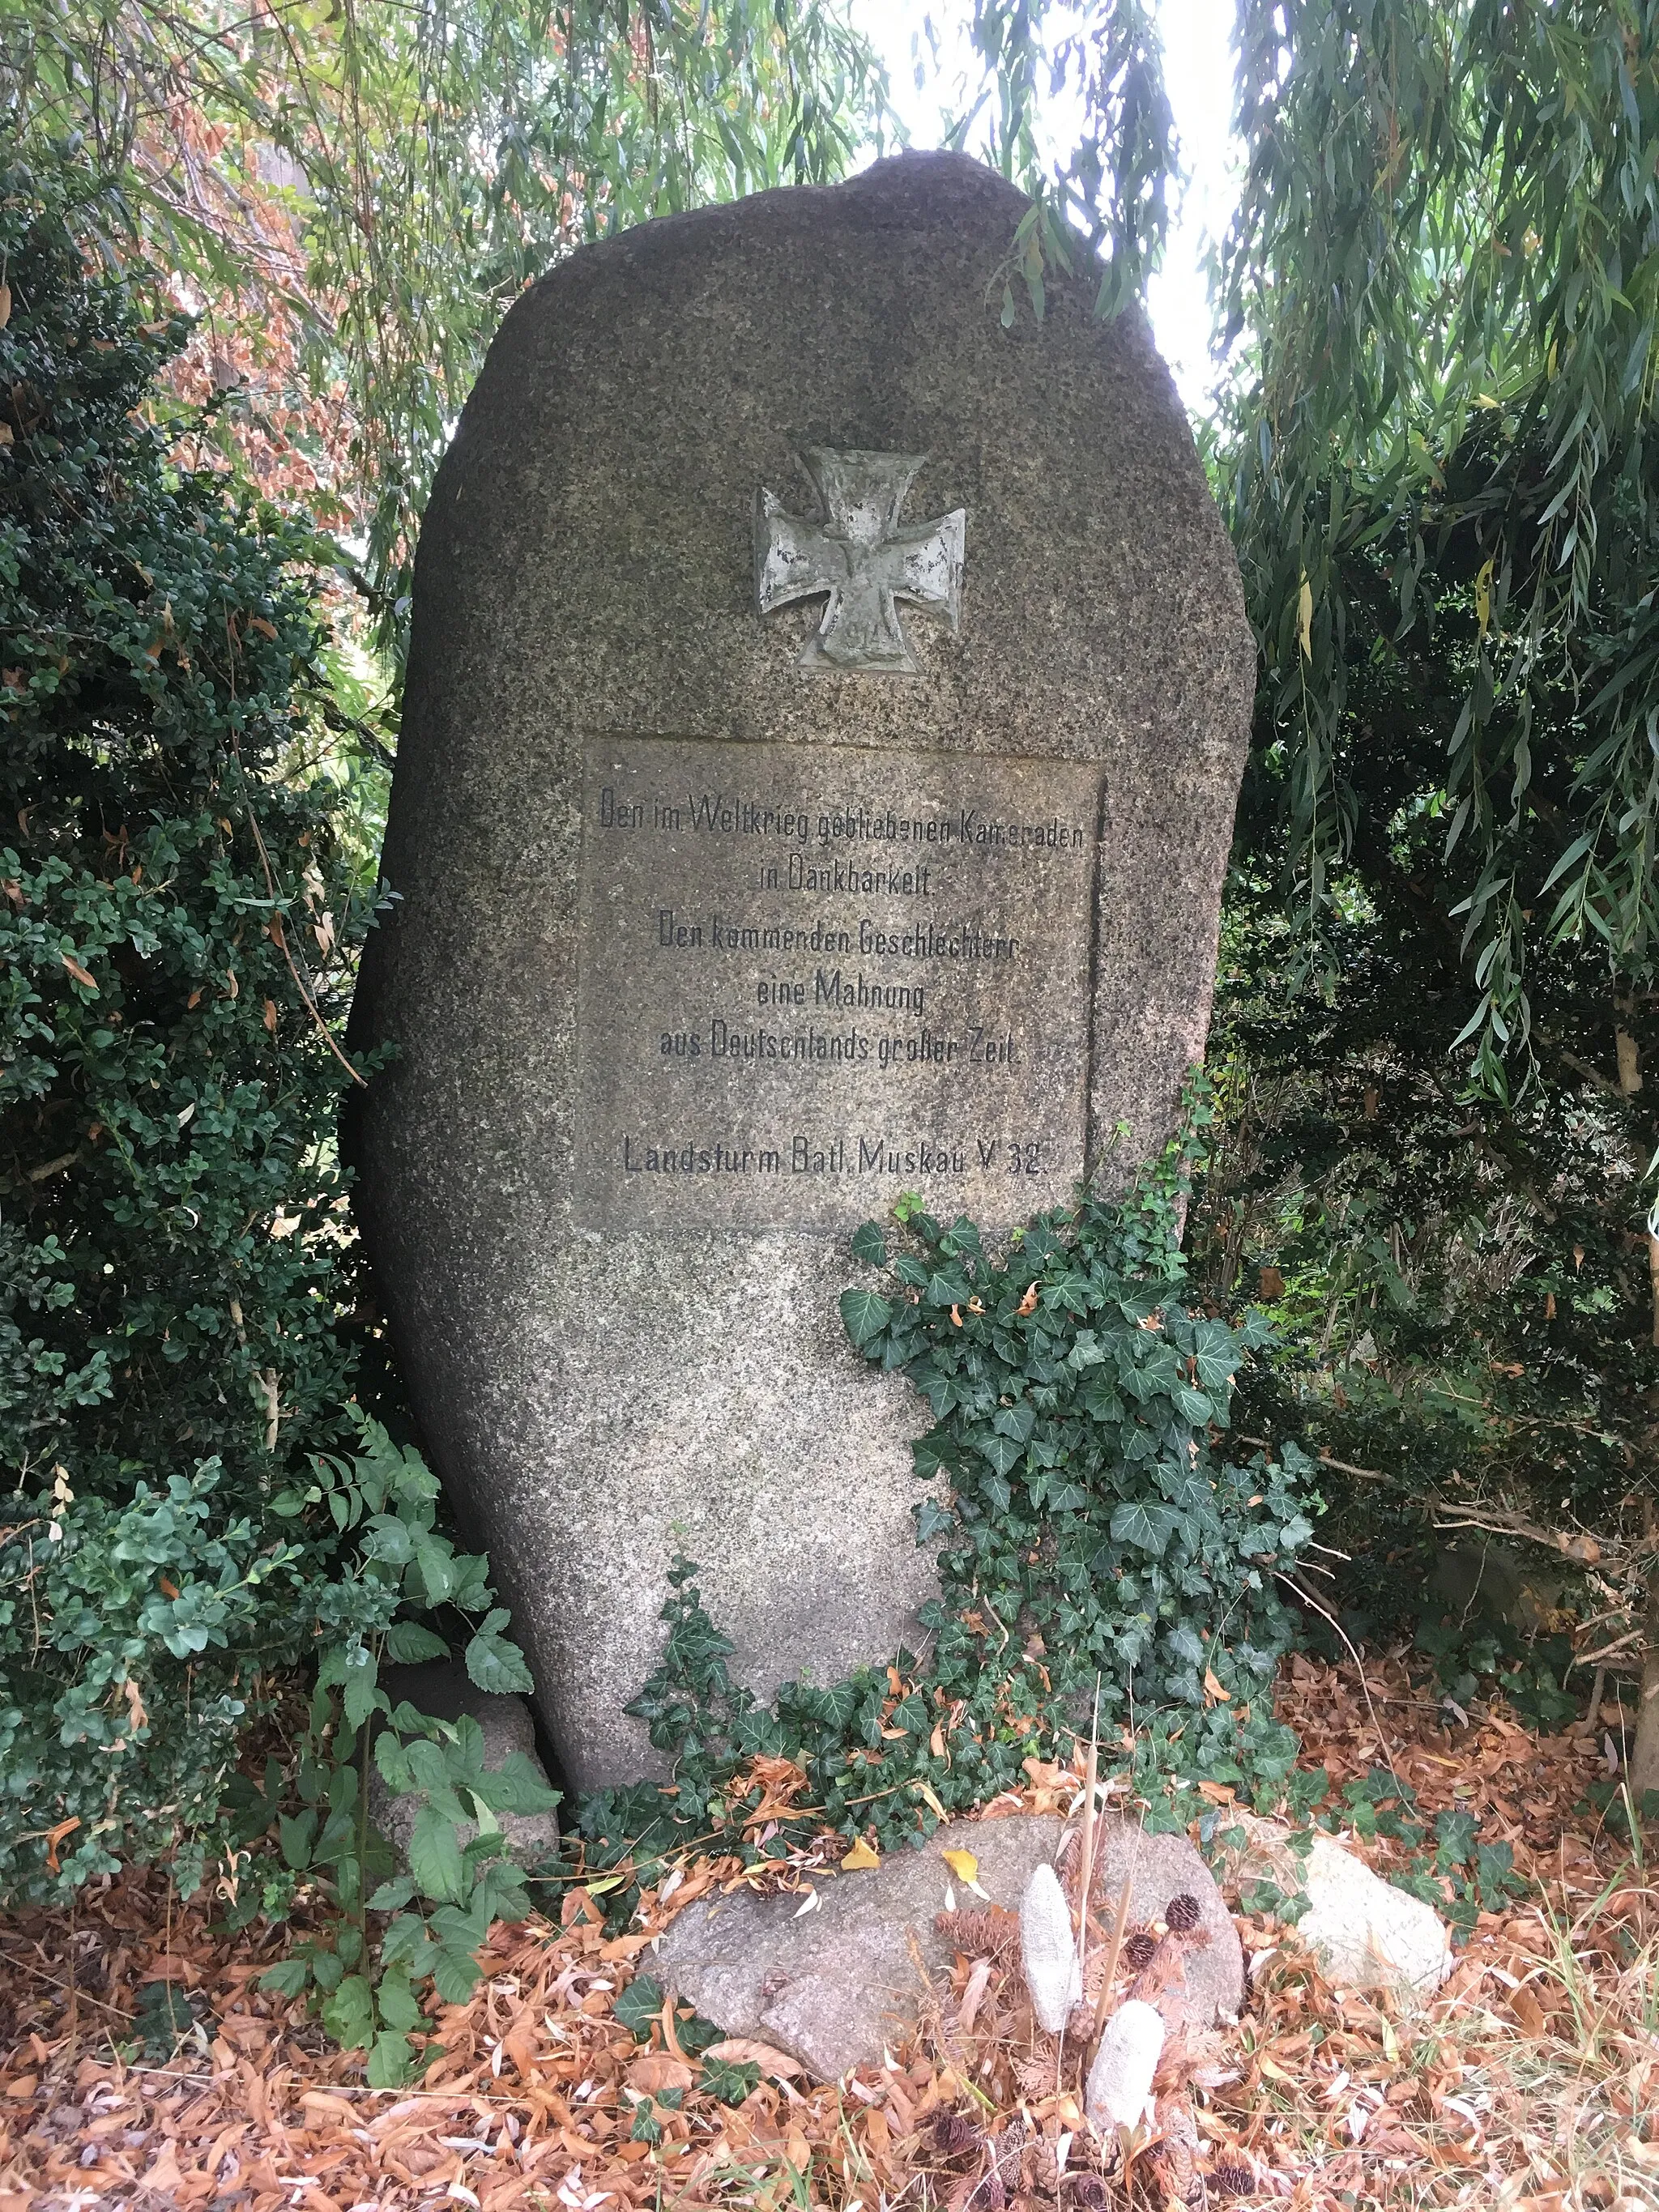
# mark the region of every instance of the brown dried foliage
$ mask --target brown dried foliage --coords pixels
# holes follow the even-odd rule
[[[1060,2046],[1034,2029],[1015,1960],[963,1944],[895,2062],[821,2088],[769,2075],[739,2108],[720,2105],[656,2027],[645,2045],[615,2021],[612,2008],[651,1941],[683,1903],[714,1887],[797,1881],[793,1870],[694,1863],[666,1903],[648,1893],[635,1925],[607,1937],[596,1903],[574,1890],[560,1919],[495,1932],[479,1988],[465,2005],[434,2006],[419,2089],[368,2092],[357,2059],[332,2051],[302,2008],[258,1991],[275,1945],[213,1936],[204,1916],[141,1874],[82,1899],[75,1920],[36,1915],[0,1931],[8,2028],[0,2046],[0,2212],[151,2212],[222,2204],[239,2212],[422,2212],[445,2204],[545,2212],[808,2204],[832,2212],[1115,2212],[1181,2202],[1484,2212],[1648,2212],[1659,2200],[1659,1900],[1583,1801],[1601,1748],[1588,1729],[1540,1740],[1496,1705],[1449,1737],[1432,1698],[1396,1661],[1370,1666],[1369,1707],[1354,1670],[1294,1662],[1279,1705],[1339,1782],[1389,1759],[1432,1813],[1455,1802],[1478,1814],[1483,1840],[1509,1839],[1536,1893],[1510,1912],[1484,1917],[1441,1996],[1425,2010],[1330,1989],[1288,1929],[1239,1916],[1255,1965],[1249,2012],[1237,2030],[1172,2035],[1155,2085],[1162,2141],[1105,2145],[1082,2123],[1079,2038]],[[135,1990],[157,1978],[174,1983],[199,2019],[199,2033],[167,2067],[126,2059]],[[1035,1761],[1025,1805],[1050,1810],[1076,1798],[1081,1775]],[[637,2103],[690,2075],[680,2111],[658,2105],[660,2144],[632,2139]],[[1399,1849],[1382,1840],[1358,1848],[1385,1869]],[[962,1999],[976,1971],[984,1984],[964,2030]],[[1147,1972],[1124,1951],[1119,1988]]]

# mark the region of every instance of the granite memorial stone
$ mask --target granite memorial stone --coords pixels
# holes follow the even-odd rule
[[[593,1787],[649,1765],[643,1730],[623,1714],[659,1653],[665,1572],[682,1540],[744,1677],[763,1692],[804,1669],[822,1682],[891,1654],[933,1582],[911,1522],[920,1409],[906,1382],[873,1373],[844,1341],[837,1314],[851,1230],[907,1191],[1001,1231],[1161,1141],[1207,1024],[1221,880],[1253,696],[1254,655],[1234,566],[1175,392],[1139,319],[1094,319],[1097,271],[1053,287],[1044,322],[1004,329],[987,298],[1025,202],[975,163],[936,155],[884,162],[844,186],[783,191],[644,227],[575,254],[515,304],[492,349],[433,490],[419,550],[407,702],[382,872],[390,903],[365,957],[352,1042],[396,1044],[350,1131],[363,1232],[428,1450],[509,1603],[570,1780]]]

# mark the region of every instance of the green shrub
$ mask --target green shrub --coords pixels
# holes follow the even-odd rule
[[[151,319],[155,291],[100,252],[94,185],[75,161],[29,172],[0,144],[0,261],[10,296],[0,343],[0,1897],[44,1896],[128,1856],[203,1847],[239,1735],[270,1677],[347,1622],[362,1588],[329,1582],[339,1534],[330,1518],[283,1519],[271,1502],[313,1451],[349,1438],[354,1277],[332,1133],[349,1073],[325,1036],[367,917],[365,894],[335,828],[341,791],[316,765],[327,747],[329,639],[317,607],[331,549],[216,470],[180,457],[195,424],[170,410],[155,382],[186,326]]]
[[[1196,1141],[1189,1133],[1118,1200],[1089,1198],[1036,1220],[994,1257],[965,1218],[947,1228],[902,1199],[896,1233],[869,1222],[854,1237],[854,1255],[887,1279],[847,1290],[841,1308],[850,1338],[869,1360],[907,1374],[937,1416],[914,1449],[917,1475],[938,1484],[916,1508],[919,1540],[937,1543],[942,1594],[921,1610],[932,1649],[830,1685],[787,1681],[768,1709],[730,1674],[728,1642],[703,1607],[690,1561],[673,1565],[662,1661],[629,1708],[675,1765],[670,1794],[650,1784],[588,1797],[575,1810],[586,1868],[627,1859],[641,1881],[661,1855],[695,1834],[748,1859],[781,1852],[828,1822],[887,1847],[921,1841],[939,1821],[1024,1782],[1026,1760],[1067,1753],[1097,1712],[1109,1765],[1119,1726],[1133,1717],[1138,1731],[1130,1763],[1152,1826],[1182,1827],[1206,1809],[1186,1782],[1240,1785],[1265,1806],[1291,1795],[1297,1741],[1273,1715],[1271,1678],[1295,1625],[1279,1591],[1312,1534],[1311,1463],[1293,1444],[1235,1463],[1223,1450],[1236,1373],[1267,1334],[1256,1315],[1242,1329],[1182,1304],[1180,1231]],[[750,1760],[787,1758],[808,1777],[808,1803],[761,1820]]]
[[[944,1478],[949,1496],[918,1507],[922,1538],[941,1535],[945,1600],[923,1616],[939,1638],[933,1666],[947,1677],[982,1640],[986,1614],[1005,1636],[1039,1641],[1051,1698],[1091,1710],[1097,1678],[1102,1718],[1127,1718],[1130,1701],[1199,1708],[1263,1691],[1291,1636],[1291,1617],[1276,1582],[1312,1534],[1306,1460],[1291,1445],[1271,1464],[1258,1452],[1237,1463],[1222,1452],[1236,1375],[1269,1334],[1254,1312],[1241,1328],[1182,1304],[1178,1228],[1185,1192],[1185,1157],[1177,1145],[1126,1203],[1085,1197],[1073,1208],[1040,1217],[995,1258],[966,1218],[945,1227],[921,1211],[911,1214],[902,1250],[872,1222],[854,1237],[854,1255],[887,1273],[884,1290],[848,1289],[841,1303],[847,1330],[866,1359],[905,1373],[936,1417],[913,1449],[918,1476]]]

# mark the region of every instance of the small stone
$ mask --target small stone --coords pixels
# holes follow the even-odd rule
[[[1439,1989],[1454,1961],[1445,1923],[1430,1905],[1382,1879],[1357,1856],[1322,1833],[1316,1833],[1305,1857],[1291,1844],[1292,1832],[1284,1824],[1240,1813],[1232,1822],[1244,1828],[1248,1842],[1231,1861],[1231,1877],[1239,1882],[1268,1880],[1287,1895],[1305,1894],[1310,1906],[1296,1923],[1296,1934],[1314,1953],[1328,1981],[1352,1990],[1398,1989],[1425,1998]]]
[[[730,2036],[750,2036],[793,2053],[821,2081],[836,2081],[854,2066],[881,2063],[884,2043],[895,2048],[916,2016],[926,1976],[943,1987],[956,1946],[934,1924],[953,1878],[941,1852],[968,1842],[978,1858],[977,1882],[994,1905],[1016,1907],[1037,1863],[1051,1865],[1061,1841],[1062,1822],[1054,1816],[1018,1815],[940,1828],[921,1850],[887,1854],[878,1870],[814,1875],[817,1907],[802,1917],[799,1895],[755,1896],[748,1893],[699,1899],[676,1917],[645,1969]]]
[[[1182,1895],[1197,1904],[1198,1917],[1188,1937],[1201,1929],[1209,1940],[1184,1946],[1182,1964],[1188,2019],[1200,2030],[1237,2016],[1244,2001],[1243,1949],[1230,1912],[1204,1860],[1184,1834],[1150,1833],[1115,1814],[1097,1823],[1092,1896],[1097,1924],[1109,1929],[1114,1923],[1125,1880],[1130,1882],[1129,1922],[1143,1930],[1159,1920],[1172,1927],[1171,1906]],[[1133,1972],[1142,1971],[1125,1945],[1125,1954]]]
[[[1043,1863],[1032,1869],[1020,1906],[1022,1966],[1038,2021],[1050,2034],[1061,2033],[1082,1994],[1081,1975],[1067,1902],[1052,1864]]]
[[[1164,2022],[1155,2007],[1132,1998],[1122,2004],[1106,2023],[1088,2078],[1085,2108],[1091,2123],[1102,2130],[1137,2126],[1150,2112],[1152,2100],[1152,2081],[1164,2042]]]

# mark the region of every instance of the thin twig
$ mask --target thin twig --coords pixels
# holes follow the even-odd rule
[[[1128,1914],[1134,1874],[1133,1857],[1119,1897],[1113,1932],[1106,1954],[1104,1973],[1097,2002],[1095,2016],[1090,2037],[1091,2054],[1103,2033],[1121,1954]]]
[[[1078,1917],[1080,1972],[1086,1969],[1088,1939],[1088,1918],[1096,1842],[1097,1813],[1097,1792],[1098,1778],[1098,1702],[1102,1679],[1097,1676],[1085,1779],[1085,1805],[1081,1832]]]
[[[325,1042],[356,1084],[367,1088],[367,1079],[345,1055],[332,1036],[300,972],[288,943],[283,915],[275,911],[276,939],[305,1005]],[[264,838],[252,805],[244,796],[247,819],[254,837],[269,891],[274,902],[279,899],[275,878]]]
[[[1363,1659],[1337,1619],[1294,1577],[1275,1569],[1276,1576],[1317,1611],[1334,1628],[1353,1660],[1358,1672],[1360,1685],[1389,1775],[1401,1791],[1407,1788],[1394,1766],[1386,1735],[1372,1699]]]
[[[132,2015],[79,1990],[73,1985],[48,1974],[26,1960],[9,1955],[5,1961],[9,1967],[20,1968],[46,1984],[75,1999],[95,2006],[128,2027],[132,2026]]]

